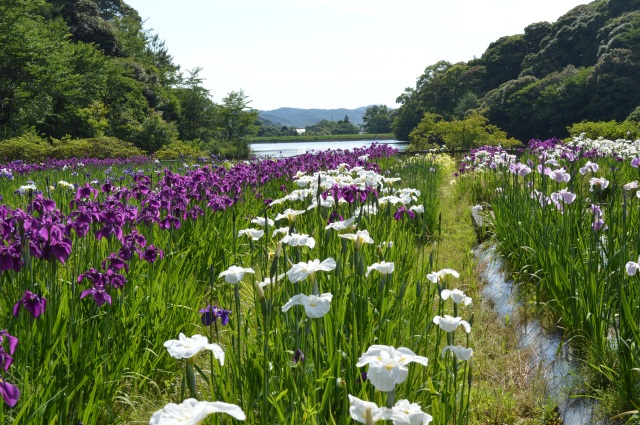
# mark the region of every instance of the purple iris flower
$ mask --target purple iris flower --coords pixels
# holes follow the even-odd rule
[[[37,211],[41,216],[47,213],[53,212],[56,208],[56,204],[54,200],[44,198],[41,194],[37,194],[29,206],[27,210],[28,212]]]
[[[176,217],[174,217],[170,214],[168,214],[164,219],[158,222],[159,227],[162,229],[169,229],[172,227],[177,228],[175,229],[180,228],[181,224],[180,220]]]
[[[367,195],[366,191],[359,188],[355,185],[347,186],[341,189],[342,198],[349,203],[353,203],[357,200],[362,202],[366,201]]]
[[[107,301],[110,305],[112,301],[110,295],[106,291],[103,283],[99,282],[100,283],[95,283],[93,287],[82,292],[80,296],[80,300],[89,295],[92,295],[96,303],[99,307],[103,305]]]
[[[13,360],[12,356],[18,344],[18,338],[11,335],[5,330],[0,331],[0,368],[4,368],[5,373],[9,368]],[[5,401],[10,407],[14,407],[18,401],[20,396],[20,392],[17,386],[14,385],[5,381],[0,376],[0,394]],[[7,339],[9,346],[9,352],[7,353],[4,348],[4,339]]]
[[[592,224],[592,229],[596,231],[607,230],[608,228],[603,219],[604,213],[598,204],[592,204],[590,208],[594,216],[594,220]]]
[[[92,187],[89,183],[85,183],[85,185],[78,188],[76,192],[76,200],[93,197],[95,200],[95,198],[98,194],[98,190]]]
[[[23,262],[21,255],[21,243],[18,241],[6,246],[0,247],[0,271],[5,271],[11,269],[17,272],[21,269]]]
[[[335,210],[333,210],[330,215],[328,219],[328,224],[330,224],[336,221],[344,221],[344,218]]]
[[[107,269],[103,276],[103,284],[107,284],[117,289],[123,288],[127,281],[124,275],[118,273],[112,269]]]
[[[78,276],[78,282],[80,282],[86,278],[90,280],[93,284],[92,288],[83,291],[80,296],[81,299],[91,294],[98,306],[102,306],[106,302],[111,303],[111,298],[105,289],[105,284],[111,283],[112,276],[103,275],[93,268],[90,268],[87,272]],[[113,283],[117,285],[118,281]]]
[[[412,210],[407,210],[402,204],[396,211],[393,216],[396,221],[398,221],[402,218],[403,214],[404,214],[408,215],[411,219],[415,219],[415,214]]]
[[[294,354],[293,360],[295,363],[304,362],[305,358],[304,354],[303,353],[300,349],[297,349]]]
[[[103,270],[110,269],[116,271],[123,269],[128,273],[130,268],[123,258],[122,259],[118,253],[111,253],[101,264]]]
[[[156,247],[152,244],[146,248],[144,252],[140,257],[142,260],[142,258],[146,261],[151,263],[155,262],[158,258],[163,259],[164,257],[164,253],[161,249]]]
[[[9,383],[0,378],[0,393],[5,401],[9,406],[13,408],[17,403],[20,396],[20,392],[17,386]]]
[[[5,371],[8,371],[9,367],[10,367],[13,360],[12,356],[17,346],[19,339],[9,334],[6,329],[1,331],[0,332],[0,368],[4,368]],[[9,352],[7,353],[4,348],[4,341],[5,337],[7,339],[9,347]]]
[[[42,314],[44,313],[46,306],[46,298],[40,296],[27,290],[22,298],[14,305],[13,309],[13,313],[14,317],[18,317],[20,306],[22,306],[29,311],[34,318],[38,318]]]
[[[217,306],[212,306],[209,304],[206,308],[199,310],[199,313],[202,314],[201,320],[204,325],[208,326],[212,324],[219,318],[221,319],[221,325],[226,326],[229,321],[229,315],[233,312],[230,310],[226,310],[221,308]]]
[[[608,228],[603,219],[599,218],[600,219],[595,219],[593,223],[592,222],[592,227],[594,231],[607,230]]]

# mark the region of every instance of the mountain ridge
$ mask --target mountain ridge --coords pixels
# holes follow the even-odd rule
[[[283,107],[267,111],[259,111],[260,118],[289,127],[302,128],[316,124],[323,119],[331,121],[336,121],[343,120],[345,116],[348,116],[350,122],[357,126],[363,123],[362,117],[365,111],[370,105],[352,109],[344,108],[325,109],[317,108],[303,108]]]

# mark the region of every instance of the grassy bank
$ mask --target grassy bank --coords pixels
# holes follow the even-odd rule
[[[546,423],[554,417],[550,403],[546,400],[544,385],[540,378],[531,373],[529,362],[529,353],[517,349],[517,336],[512,323],[499,319],[497,314],[490,304],[482,299],[480,291],[483,283],[478,277],[479,272],[477,263],[472,252],[477,243],[475,231],[472,226],[470,214],[471,201],[468,193],[445,179],[439,190],[441,234],[433,248],[434,256],[438,268],[451,268],[460,272],[460,278],[456,280],[457,287],[473,298],[473,303],[469,310],[473,317],[472,322],[476,324],[473,328],[473,381],[470,400],[469,424],[535,424]],[[449,166],[448,173],[453,173],[455,167]]]
[[[388,133],[384,134],[353,134],[331,135],[308,135],[288,136],[272,137],[274,136],[262,137],[256,137],[250,138],[250,143],[290,143],[308,141],[347,141],[370,140],[394,140],[396,136],[392,133]]]

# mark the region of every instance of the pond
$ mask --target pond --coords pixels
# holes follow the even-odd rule
[[[255,155],[259,157],[273,156],[278,157],[287,157],[294,156],[314,151],[323,151],[329,149],[335,150],[339,149],[348,150],[356,148],[367,147],[374,143],[390,145],[402,151],[406,149],[407,143],[395,140],[361,140],[359,141],[311,141],[289,142],[267,143],[254,143],[250,144],[250,148]]]

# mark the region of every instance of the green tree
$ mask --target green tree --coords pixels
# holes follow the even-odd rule
[[[594,67],[588,81],[594,92],[592,99],[592,113],[588,118],[594,121],[612,119],[619,121],[624,120],[637,105],[640,98],[640,82],[637,77],[640,73],[640,51],[633,51],[629,49],[616,48],[602,55]]]
[[[23,134],[30,128],[42,123],[52,112],[53,92],[68,79],[68,70],[67,57],[69,53],[65,40],[66,28],[64,22],[57,20],[46,20],[40,12],[46,5],[43,0],[35,0],[26,2],[21,0],[3,0],[0,4],[0,138],[7,138]]]
[[[135,145],[149,153],[153,153],[165,146],[177,141],[179,133],[174,123],[168,123],[162,119],[162,114],[158,112],[153,112],[146,116],[135,136],[134,143]]]
[[[364,133],[372,134],[385,133],[390,133],[392,120],[391,116],[391,112],[386,105],[372,105],[374,106],[367,107],[363,115],[363,124],[362,126]]]
[[[68,43],[64,47],[68,55],[65,77],[59,79],[51,91],[51,110],[36,127],[39,132],[58,139],[68,136],[84,138],[98,137],[104,135],[109,129],[108,111],[103,96],[107,90],[107,80],[106,63],[108,59],[102,53],[92,45],[81,43],[74,44]]]
[[[99,4],[93,0],[52,0],[51,2],[56,8],[57,15],[62,17],[66,23],[74,41],[89,43],[93,43],[98,46],[101,50],[110,55],[122,55],[117,42],[117,29],[111,21],[102,16]]]
[[[409,136],[411,132],[418,124],[421,120],[425,112],[425,108],[419,102],[416,90],[407,86],[404,92],[396,100],[397,103],[401,104],[400,108],[398,109],[392,122],[392,129],[397,140],[406,141],[410,141]]]
[[[188,71],[189,77],[184,80],[174,93],[179,103],[179,118],[178,122],[179,138],[182,140],[194,140],[198,139],[208,142],[216,138],[217,114],[216,106],[210,97],[209,92],[202,84],[203,79],[199,77],[200,68],[196,68]]]
[[[527,41],[523,35],[509,36],[503,37],[490,44],[488,48],[482,56],[483,62],[486,68],[487,80],[487,84],[493,88],[507,81],[517,78],[520,73],[522,62],[527,52]]]
[[[410,149],[417,151],[426,150],[435,147],[443,145],[444,143],[441,137],[438,123],[443,121],[443,116],[433,113],[428,112],[424,114],[423,118],[413,131],[409,134],[410,142]]]
[[[491,144],[494,135],[499,138],[500,134],[497,135],[490,133],[486,127],[487,123],[486,117],[475,113],[461,120],[454,120],[450,122],[443,121],[439,123],[438,128],[439,134],[448,149],[461,149],[466,150],[486,144]],[[502,135],[506,140],[506,133],[500,135]]]
[[[337,125],[337,122],[324,119],[314,125],[306,127],[305,134],[312,135],[328,135],[332,134]]]
[[[447,61],[442,60],[426,67],[425,70],[421,76],[417,78],[416,85],[416,90],[420,90],[426,85],[438,77],[443,75],[452,65],[451,63]]]
[[[239,150],[244,150],[248,149],[248,138],[256,134],[257,130],[256,122],[259,115],[258,111],[248,107],[249,101],[243,90],[237,92],[232,91],[224,98],[222,104],[216,106],[216,119],[219,138],[225,144],[237,146]]]
[[[350,122],[349,118],[345,114],[345,118],[341,121],[338,121],[336,125],[332,130],[331,134],[359,134],[359,127],[355,125]]]
[[[471,112],[475,109],[479,107],[480,101],[476,95],[472,92],[467,92],[460,97],[453,110],[452,116],[457,119],[461,119]]]
[[[411,134],[411,150],[423,150],[438,145],[444,145],[449,149],[460,149],[467,150],[484,145],[500,145],[507,147],[522,145],[518,140],[508,138],[506,132],[488,122],[487,117],[475,112],[460,120],[445,121],[439,114],[426,113],[418,126]]]

